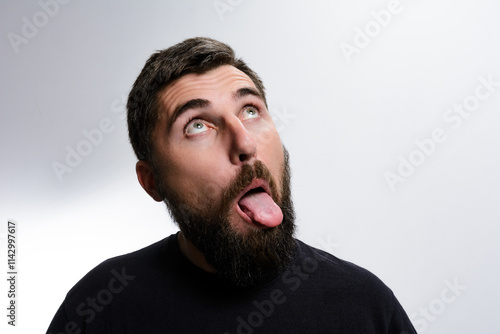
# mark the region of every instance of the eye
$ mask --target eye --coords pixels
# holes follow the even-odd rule
[[[243,120],[245,120],[259,117],[259,114],[258,109],[252,106],[249,106],[245,108],[243,112]]]
[[[196,134],[204,132],[208,130],[210,130],[209,129],[205,123],[200,120],[192,120],[186,127],[186,128],[185,132],[188,134]]]

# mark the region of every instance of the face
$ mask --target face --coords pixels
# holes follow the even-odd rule
[[[177,80],[160,93],[162,111],[153,135],[155,154],[154,164],[155,186],[159,199],[164,200],[183,233],[205,256],[207,260],[221,276],[239,285],[252,285],[279,271],[289,260],[293,247],[293,211],[290,195],[288,165],[285,161],[285,152],[279,136],[263,100],[252,81],[246,74],[231,66],[222,66],[203,74],[188,74]]]

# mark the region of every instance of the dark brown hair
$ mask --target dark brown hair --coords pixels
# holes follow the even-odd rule
[[[253,82],[266,103],[263,83],[255,72],[250,69],[242,59],[236,58],[233,49],[225,44],[213,39],[200,37],[185,40],[169,48],[157,52],[151,55],[135,82],[128,98],[127,107],[127,118],[130,142],[138,159],[153,162],[154,149],[151,137],[157,122],[161,108],[159,100],[158,93],[175,80],[189,73],[201,74],[224,65],[231,65],[245,73]]]

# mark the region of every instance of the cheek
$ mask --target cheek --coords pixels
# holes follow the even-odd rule
[[[259,148],[264,149],[272,148],[270,149],[278,150],[282,146],[280,137],[278,132],[272,121],[266,122],[266,126],[261,128],[256,132],[258,140]]]
[[[210,156],[196,155],[196,158],[190,157],[185,155],[182,160],[176,159],[169,167],[168,184],[187,205],[192,205],[196,207],[207,207],[213,204],[215,199],[219,198],[225,184],[227,176],[222,173],[222,169],[216,163],[217,159],[210,159]]]
[[[270,170],[275,180],[280,191],[281,191],[281,178],[283,169],[284,157],[283,146],[281,140],[277,131],[271,131],[265,136],[261,137],[259,141],[259,145],[260,157],[266,165]]]

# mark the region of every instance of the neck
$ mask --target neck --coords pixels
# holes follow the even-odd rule
[[[179,245],[181,251],[186,258],[195,265],[200,268],[206,271],[211,273],[215,273],[216,271],[206,260],[204,254],[194,246],[190,240],[186,238],[182,232],[180,231],[177,238]]]

